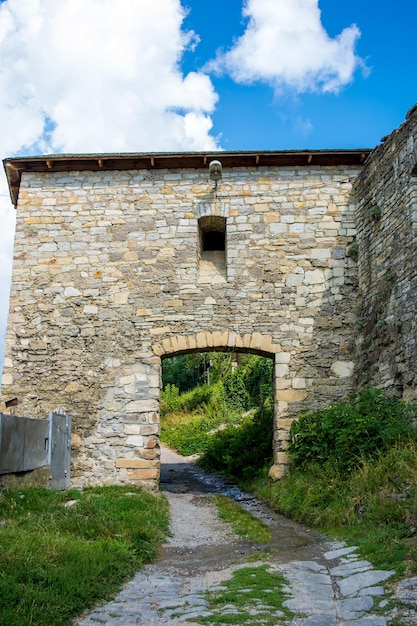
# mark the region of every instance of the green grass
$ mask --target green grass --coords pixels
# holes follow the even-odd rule
[[[217,506],[220,518],[224,521],[231,524],[235,534],[246,540],[257,543],[264,544],[270,542],[272,538],[271,532],[267,525],[228,497],[219,495],[213,497]]]
[[[213,616],[198,618],[202,624],[233,624],[253,626],[260,624],[267,626],[274,626],[278,623],[285,623],[293,617],[293,613],[283,606],[283,602],[288,598],[282,587],[288,583],[282,575],[270,569],[268,565],[257,567],[244,567],[236,570],[231,579],[222,583],[223,590],[206,592],[206,598],[209,603],[208,610],[213,611]],[[224,610],[227,605],[233,605],[237,611],[229,614]],[[276,611],[280,611],[283,615],[278,616]]]
[[[339,473],[330,465],[321,466],[314,464],[304,467],[291,469],[289,475],[276,482],[262,480],[253,485],[254,490],[277,511],[320,530],[329,536],[338,538],[359,546],[361,554],[377,567],[396,570],[397,578],[417,575],[417,445],[413,442],[394,446],[373,459],[364,461],[355,469],[348,473]]]
[[[213,438],[213,432],[222,424],[236,424],[240,417],[239,413],[230,409],[226,405],[222,405],[218,410],[208,407],[197,409],[192,412],[183,411],[179,411],[168,413],[161,415],[161,441],[181,454],[185,456],[202,453],[210,444]]]
[[[80,492],[73,490],[62,492],[36,488],[0,493],[0,626],[64,626],[87,608],[91,608],[101,600],[111,597],[143,564],[156,556],[157,550],[168,530],[168,507],[165,499],[129,486],[92,488]],[[63,506],[70,501],[77,501],[73,506]]]
[[[210,436],[209,431],[218,426],[218,422],[209,418],[204,415],[192,413],[173,413],[161,418],[161,441],[181,454],[186,456],[200,453],[207,445]]]

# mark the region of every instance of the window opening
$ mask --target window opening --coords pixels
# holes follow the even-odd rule
[[[213,216],[201,217],[199,223],[201,250],[202,252],[213,251],[225,251],[226,243],[226,219],[223,217]]]
[[[202,251],[225,251],[225,233],[217,231],[207,231],[202,233]]]
[[[199,231],[199,282],[207,284],[226,281],[226,218],[217,216],[206,216],[199,219],[198,225]]]

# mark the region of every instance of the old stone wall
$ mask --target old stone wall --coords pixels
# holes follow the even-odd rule
[[[408,113],[406,122],[390,135],[369,156],[356,186],[357,204],[357,246],[359,286],[358,318],[359,336],[357,350],[358,384],[384,387],[390,394],[410,400],[417,400],[417,197],[417,106]]]
[[[360,166],[308,166],[302,167],[226,167],[216,194],[205,169],[186,169],[23,173],[18,203],[13,278],[2,389],[3,398],[19,396],[19,412],[36,418],[59,406],[73,416],[73,483],[133,482],[155,489],[159,475],[159,401],[162,358],[183,352],[211,350],[236,350],[266,355],[274,359],[275,408],[275,475],[280,476],[288,461],[285,451],[290,423],[299,410],[314,407],[341,397],[354,383],[354,359],[357,283],[355,258],[346,254],[356,235],[353,188]],[[225,225],[225,249],[204,249],[204,231]]]

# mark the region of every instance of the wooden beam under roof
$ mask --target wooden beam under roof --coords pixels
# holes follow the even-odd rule
[[[203,153],[198,152],[182,153],[136,153],[51,155],[5,158],[3,163],[8,181],[12,202],[16,207],[20,187],[21,177],[24,172],[32,173],[37,172],[107,171],[153,169],[202,169],[207,167],[211,160],[216,159],[221,160],[223,168],[242,167],[288,167],[301,166],[308,167],[310,164],[315,167],[344,165],[361,166],[371,151],[369,148],[359,150],[257,151],[243,151]]]

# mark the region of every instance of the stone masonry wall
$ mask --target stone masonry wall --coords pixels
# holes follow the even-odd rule
[[[73,417],[73,482],[77,484],[136,483],[155,490],[159,475],[159,402],[162,358],[183,352],[223,349],[253,352],[274,358],[275,397],[274,476],[281,476],[288,460],[285,451],[290,423],[299,410],[318,406],[343,396],[353,385],[357,278],[355,259],[345,253],[356,237],[352,188],[361,168],[344,166],[312,167],[226,168],[216,195],[206,171],[192,169],[46,173],[23,173],[18,204],[13,276],[2,390],[3,398],[19,397],[19,412],[36,418],[60,406]],[[226,249],[223,264],[201,252],[198,218],[220,216],[226,219]]]
[[[361,385],[381,386],[390,394],[410,400],[417,400],[417,198],[417,106],[408,113],[406,122],[390,135],[369,156],[356,187],[357,203],[357,246],[360,296],[359,305],[360,334],[358,342],[358,380]]]

